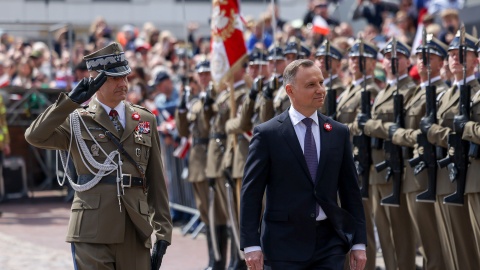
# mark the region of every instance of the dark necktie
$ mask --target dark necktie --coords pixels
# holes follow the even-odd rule
[[[112,109],[109,114],[110,118],[118,132],[120,133],[121,132],[123,128],[119,120],[119,115],[117,111],[113,109]]]
[[[309,118],[304,118],[302,121],[307,127],[305,135],[304,144],[304,154],[307,164],[309,170],[312,178],[313,183],[315,183],[318,164],[317,148],[314,137],[312,131],[312,127],[313,119]],[[319,214],[319,206],[320,205],[316,204],[316,218]]]
[[[318,163],[317,149],[316,145],[312,131],[312,125],[313,119],[309,118],[304,118],[302,121],[306,126],[307,127],[305,135],[304,144],[304,154],[307,164],[309,170],[312,178],[313,182],[315,182]]]

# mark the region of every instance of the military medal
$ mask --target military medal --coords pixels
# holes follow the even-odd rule
[[[325,123],[324,125],[324,129],[328,132],[332,130],[332,125],[329,123]]]
[[[135,129],[135,131],[142,134],[146,134],[150,133],[150,123],[147,121],[140,121]]]
[[[93,144],[91,147],[92,156],[97,157],[99,156],[99,148],[97,144]]]
[[[137,129],[136,128],[134,136],[137,140],[138,138],[138,141],[142,141],[143,138],[142,133],[141,135]]]
[[[136,148],[136,156],[139,157],[141,156],[141,152],[140,148]]]
[[[140,114],[139,116],[138,112],[134,112],[132,115],[132,119],[138,121],[140,120]]]

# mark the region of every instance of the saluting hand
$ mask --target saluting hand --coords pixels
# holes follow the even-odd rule
[[[245,258],[246,264],[249,270],[262,270],[264,265],[264,260],[262,251],[258,250],[259,251],[255,251],[249,252],[245,254]]]
[[[83,78],[77,85],[70,93],[69,96],[71,100],[79,104],[81,104],[85,102],[91,98],[105,82],[107,79],[107,77],[103,71],[97,75],[95,79],[89,78]]]

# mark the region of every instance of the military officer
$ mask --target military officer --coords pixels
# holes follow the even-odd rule
[[[454,119],[454,124],[457,132],[462,132],[462,139],[472,142],[470,144],[469,158],[470,164],[467,173],[466,185],[465,192],[468,199],[468,205],[471,223],[473,228],[477,250],[476,254],[480,254],[480,218],[478,214],[480,211],[480,185],[478,179],[480,164],[479,148],[480,142],[480,91],[477,91],[472,99],[471,116],[470,120],[462,116],[461,117],[457,116]],[[478,54],[480,48],[476,50]],[[479,45],[477,42],[477,48]]]
[[[374,217],[378,232],[380,243],[383,251],[384,247],[391,247],[392,242],[396,257],[392,258],[384,257],[387,262],[387,269],[415,269],[416,242],[412,222],[408,212],[408,208],[406,202],[406,195],[402,193],[399,207],[386,207],[380,205],[380,201],[391,194],[393,185],[391,181],[387,182],[385,178],[385,170],[379,173],[372,169],[370,180],[370,185],[372,185],[372,200]],[[389,138],[388,129],[385,128],[384,122],[394,122],[393,98],[396,91],[404,97],[404,105],[408,102],[417,86],[408,75],[408,67],[410,63],[409,59],[411,50],[409,46],[401,42],[396,41],[398,65],[398,81],[392,71],[391,64],[393,40],[390,40],[381,52],[384,56],[383,62],[383,66],[387,74],[388,81],[386,89],[382,90],[377,96],[371,111],[372,119],[368,119],[367,114],[359,114],[357,118],[359,128],[368,136],[375,138],[375,143],[372,143],[372,156],[373,164],[378,164],[387,158],[380,142]]]
[[[220,207],[228,218],[230,209],[228,209],[227,195],[225,173],[226,168],[232,169],[233,162],[234,142],[236,139],[232,133],[227,142],[226,124],[230,117],[231,104],[230,96],[233,92],[233,98],[236,104],[235,109],[237,108],[243,97],[246,91],[244,77],[246,73],[246,63],[232,74],[234,82],[233,86],[234,90],[225,89],[220,91],[215,99],[207,92],[203,108],[204,120],[206,124],[210,123],[210,131],[207,155],[206,176],[210,182],[215,182],[216,196],[219,196],[222,203],[216,207]],[[227,227],[218,226],[217,237],[225,238],[225,241],[222,241],[222,246],[226,245],[227,231]],[[238,252],[239,248],[235,246],[232,250],[231,262],[235,263],[239,261],[238,256]],[[224,252],[221,257],[223,265],[225,265],[226,255]],[[232,238],[232,245],[235,245],[233,237]],[[223,253],[225,248],[219,248]]]
[[[47,108],[31,125],[25,132],[25,137],[28,142],[36,147],[66,151],[62,156],[65,163],[71,155],[78,175],[77,183],[70,182],[75,190],[67,236],[67,241],[72,243],[72,251],[75,269],[98,269],[99,265],[104,269],[159,269],[165,249],[171,242],[172,226],[160,150],[159,138],[155,116],[148,109],[124,101],[128,88],[127,76],[131,71],[121,46],[117,43],[113,43],[84,57],[91,76],[96,78],[84,78],[69,94],[61,93],[56,103]],[[152,258],[150,257],[151,239],[152,232],[155,236]],[[90,99],[87,107],[81,105]]]
[[[192,146],[190,150],[188,166],[188,180],[192,182],[196,205],[200,213],[200,218],[205,224],[207,228],[206,232],[209,261],[207,269],[222,269],[221,260],[217,261],[215,259],[214,246],[212,241],[216,241],[217,248],[221,246],[220,238],[212,239],[212,234],[210,228],[210,222],[208,218],[209,192],[209,185],[205,173],[205,169],[207,158],[207,148],[209,140],[209,126],[203,119],[202,109],[203,105],[201,98],[205,95],[205,91],[211,81],[210,62],[206,59],[201,59],[197,64],[195,68],[195,78],[199,85],[199,88],[191,88],[188,96],[186,91],[183,93],[180,104],[177,109],[175,115],[175,121],[180,136],[185,137],[191,137]],[[227,221],[225,214],[219,206],[214,209],[214,225],[222,227],[226,227]],[[221,202],[218,196],[213,199],[215,199],[214,204],[219,205]],[[226,249],[225,244],[222,248]]]
[[[453,269],[453,266],[448,266],[443,259],[452,261],[448,253],[442,253],[442,243],[437,225],[435,221],[435,211],[433,203],[424,203],[416,202],[417,195],[426,190],[428,178],[427,169],[415,176],[412,167],[407,165],[405,171],[404,190],[407,194],[407,204],[417,237],[419,237],[421,246],[420,250],[424,259],[424,269]],[[421,80],[421,85],[416,88],[413,96],[405,107],[405,127],[402,128],[393,123],[387,122],[385,124],[389,129],[389,134],[390,138],[394,144],[406,147],[413,149],[417,143],[417,137],[420,132],[419,125],[421,118],[426,114],[426,91],[425,87],[428,85],[427,65],[423,61],[422,51],[423,47],[419,46],[416,50],[417,62],[417,67]],[[442,94],[449,88],[441,79],[440,72],[443,62],[447,55],[448,46],[431,35],[427,35],[426,46],[430,49],[425,51],[429,54],[429,62],[431,71],[430,76],[430,83],[436,87],[436,95]],[[404,164],[408,164],[407,159]]]
[[[365,59],[365,83],[366,91],[369,91],[372,99],[376,96],[379,90],[375,83],[373,78],[376,62],[376,57],[378,53],[378,48],[372,43],[360,40],[356,40],[354,44],[349,50],[348,55],[349,70],[354,79],[351,85],[346,88],[340,95],[336,110],[336,120],[347,125],[350,129],[351,134],[357,135],[353,129],[356,115],[360,112],[361,102],[361,92],[363,91],[364,79],[359,63],[360,59],[360,43],[363,42],[364,49],[363,56]],[[372,202],[371,198],[362,200],[366,216],[367,242],[367,261],[365,269],[370,270],[375,270],[376,246],[372,207]],[[385,247],[382,251],[387,262],[390,254],[390,257],[394,256],[393,251],[393,247],[389,248]],[[370,190],[368,194],[373,194]]]
[[[311,53],[309,49],[305,45],[301,43],[299,39],[295,37],[291,37],[285,46],[284,53],[283,51],[286,61],[285,66],[289,65],[293,60],[300,59],[304,59],[309,58]],[[273,104],[274,105],[275,115],[278,115],[286,110],[290,107],[290,100],[284,88],[280,88],[275,96]]]
[[[279,44],[275,44],[270,47],[268,52],[269,70],[271,76],[268,80],[266,85],[263,90],[262,96],[258,97],[259,117],[259,123],[265,122],[271,119],[275,114],[273,102],[273,99],[277,94],[283,86],[283,72],[286,66],[286,60],[282,48]]]
[[[315,55],[316,59],[315,63],[321,70],[325,78],[324,85],[328,91],[334,91],[336,100],[345,89],[345,87],[341,79],[338,75],[338,73],[341,67],[341,61],[345,52],[341,49],[328,41],[330,50],[328,53],[330,59],[328,65],[329,70],[327,70],[326,58],[327,52],[326,48],[327,46],[327,41],[324,41],[319,47]],[[320,112],[325,115],[329,109],[327,109],[328,104],[327,100],[324,105],[321,109]],[[337,108],[332,108],[332,111],[335,112]],[[333,117],[333,115],[329,115],[327,116]]]
[[[264,78],[268,78],[269,74],[267,57],[268,56],[268,52],[262,49],[256,48],[255,47],[249,55],[249,60],[247,72],[250,77],[252,78],[256,78],[259,76],[263,76]]]
[[[449,178],[449,170],[439,168],[437,172],[437,199],[435,205],[437,223],[440,227],[440,232],[442,239],[448,239],[451,252],[449,255],[454,260],[455,268],[450,269],[480,269],[478,256],[472,256],[472,250],[476,250],[475,239],[473,236],[473,229],[471,225],[468,207],[468,195],[465,199],[465,204],[461,206],[445,204],[443,202],[444,197],[453,193],[456,191],[456,182],[451,182]],[[443,152],[445,158],[448,147],[447,136],[453,132],[453,122],[455,115],[459,115],[459,102],[460,94],[459,87],[464,83],[463,68],[460,62],[459,54],[460,38],[460,31],[458,31],[448,48],[448,59],[449,67],[454,76],[455,80],[452,87],[441,97],[437,111],[437,119],[423,118],[420,123],[420,128],[423,133],[427,135],[429,142],[441,147]],[[480,85],[475,78],[475,69],[478,63],[477,56],[477,39],[466,33],[465,38],[467,50],[467,56],[465,60],[466,66],[466,82],[471,88],[471,92],[472,98],[480,89]]]

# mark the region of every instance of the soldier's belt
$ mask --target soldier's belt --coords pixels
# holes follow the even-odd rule
[[[138,177],[132,177],[131,174],[122,174],[122,179],[121,183],[122,187],[143,187],[143,182],[142,178]],[[113,175],[109,175],[104,177],[103,176],[99,183],[108,184],[117,184],[117,177]],[[94,175],[88,174],[86,175],[79,175],[77,180],[77,184],[82,185],[87,183],[92,179],[94,178]]]
[[[224,133],[214,133],[210,134],[209,138],[212,139],[226,139],[227,137],[228,136]]]
[[[209,140],[209,138],[193,138],[193,146],[199,145],[200,144],[204,144],[204,145],[208,144]]]

